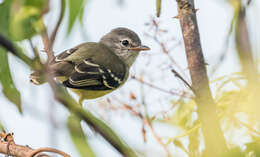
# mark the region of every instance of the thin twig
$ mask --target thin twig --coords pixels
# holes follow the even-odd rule
[[[252,0],[248,0],[247,3],[248,6],[251,4]]]
[[[166,152],[168,157],[171,157],[171,154],[168,149],[166,144],[163,143],[161,138],[158,136],[153,127],[150,121],[148,120],[146,119],[148,118],[145,118],[145,122],[149,127],[151,130],[153,135],[159,144],[163,147]]]
[[[152,35],[147,34],[149,38],[150,37],[152,39],[160,46],[163,53],[164,54],[167,56],[172,64],[173,65],[177,67],[181,72],[185,78],[188,78],[185,73],[181,66],[178,65],[174,58],[170,55],[170,51],[171,51],[175,48],[180,45],[181,42],[177,42],[177,43],[173,45],[173,47],[167,49],[166,43],[163,42],[159,40],[158,35],[159,37],[160,32],[164,32],[166,31],[161,31],[163,30],[159,28],[159,22],[157,21],[153,18],[152,17],[151,27],[154,28],[154,34]]]
[[[13,44],[6,38],[0,34],[0,45],[4,47],[5,49],[9,51],[15,55],[17,55],[18,54],[15,49]]]
[[[54,42],[56,38],[57,32],[63,19],[65,10],[65,0],[60,0],[61,6],[61,8],[59,18],[55,27],[50,37],[50,49],[52,49],[54,44]]]
[[[173,95],[181,96],[187,98],[191,98],[194,96],[189,95],[185,92],[181,93],[170,91],[164,89],[149,83],[144,81],[137,78],[133,75],[132,74],[131,78],[138,81],[143,84],[155,89],[159,90],[159,91]],[[183,94],[184,93],[186,94]]]
[[[34,54],[36,60],[37,58],[40,62],[40,56],[38,51],[34,45],[33,44],[31,39],[30,38],[29,43],[31,48]]]
[[[33,68],[34,68],[33,61],[33,60],[24,54],[23,53],[19,48],[18,50],[16,46],[15,48],[15,46],[12,42],[2,35],[0,33],[0,46],[4,46],[2,47],[4,48],[11,53],[16,56],[28,65]]]
[[[175,70],[173,69],[170,71],[172,71],[177,78],[178,78],[186,85],[194,92],[194,90],[190,84]]]
[[[49,47],[50,43],[51,45],[48,35],[46,28],[42,33],[43,34],[41,34],[44,47],[44,52],[46,52],[47,56],[47,65],[52,59],[53,61],[54,56],[55,57],[53,52],[50,46]]]
[[[71,156],[62,151],[61,151],[57,149],[47,147],[43,147],[43,148],[36,149],[31,152],[31,153],[26,156],[27,157],[33,157],[39,153],[44,152],[49,152],[56,153],[65,157],[71,157]]]

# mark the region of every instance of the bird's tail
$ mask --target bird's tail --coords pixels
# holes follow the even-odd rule
[[[31,82],[36,85],[40,85],[46,82],[41,73],[37,71],[33,72],[30,76],[30,82]]]

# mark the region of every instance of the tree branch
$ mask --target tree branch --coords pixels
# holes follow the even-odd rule
[[[33,60],[27,56],[17,47],[15,47],[15,45],[5,37],[4,36],[0,34],[0,46],[1,46],[11,53],[16,56],[28,65],[33,68],[34,67]]]
[[[25,146],[24,146],[13,144],[8,144],[8,142],[4,142],[0,141],[0,153],[3,154],[4,154],[17,157],[25,157],[30,154],[30,153],[34,150],[29,147]],[[51,157],[47,155],[38,155],[38,157],[40,156],[43,157]]]
[[[0,145],[0,153],[5,154],[9,156],[22,157],[52,157],[50,156],[39,152],[51,152],[59,154],[65,157],[70,157],[69,155],[59,150],[52,148],[47,148],[33,149],[27,146],[24,146],[15,144],[12,133],[0,133],[0,140],[1,138]]]
[[[257,67],[253,58],[252,50],[250,40],[248,29],[246,21],[246,7],[244,6],[243,5],[241,1],[240,0],[240,4],[237,9],[238,9],[238,17],[235,24],[235,37],[237,54],[238,54],[241,64],[243,73],[244,73],[248,80],[248,82],[249,86],[254,87],[255,87],[255,83],[257,82],[257,76],[258,70],[257,72]]]
[[[184,42],[185,43],[186,57],[188,62],[188,66],[192,82],[192,86],[191,86],[194,91],[195,96],[195,100],[198,106],[198,117],[202,124],[202,131],[204,138],[205,143],[206,151],[204,152],[205,156],[214,156],[219,157],[221,153],[226,152],[227,148],[225,140],[217,118],[216,109],[216,105],[214,101],[210,91],[208,78],[206,70],[205,65],[203,54],[200,41],[200,37],[197,22],[196,15],[196,11],[194,7],[194,0],[176,0],[178,5],[178,17],[181,25]]]

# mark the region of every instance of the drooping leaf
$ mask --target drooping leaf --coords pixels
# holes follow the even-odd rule
[[[185,148],[181,141],[177,139],[176,138],[173,142],[175,146],[179,148],[185,152],[189,155],[189,153]]]
[[[156,0],[156,8],[157,14],[156,12],[157,17],[160,17],[161,11],[161,0]]]
[[[22,112],[21,99],[20,93],[17,89],[14,83],[11,75],[9,66],[7,53],[4,49],[0,48],[0,81],[2,85],[2,91],[8,100],[15,104],[16,104],[17,108],[18,108],[19,112]]]
[[[83,17],[82,8],[84,11],[85,0],[67,0],[69,8],[69,21],[67,33],[69,34],[71,32],[72,28],[74,25],[77,19],[78,18],[80,17],[81,18]]]
[[[87,139],[84,133],[80,124],[80,120],[74,115],[70,115],[67,120],[67,126],[69,130],[71,138],[72,138],[73,142],[79,153],[81,157],[94,157],[96,156],[87,142]]]
[[[9,31],[8,33],[9,25],[10,9],[11,3],[9,1],[5,1],[1,3],[0,6],[0,30],[1,34],[7,37],[9,36]]]
[[[79,20],[81,25],[83,25],[83,21],[85,9],[85,8],[86,7],[82,7],[79,14]],[[83,6],[85,6],[87,2],[87,0],[85,0],[85,1]]]

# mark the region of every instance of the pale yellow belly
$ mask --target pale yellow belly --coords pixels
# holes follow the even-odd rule
[[[105,90],[101,91],[95,90],[96,91],[90,90],[80,89],[76,89],[68,88],[77,94],[80,98],[87,99],[94,99],[105,95],[112,92],[114,90]]]

